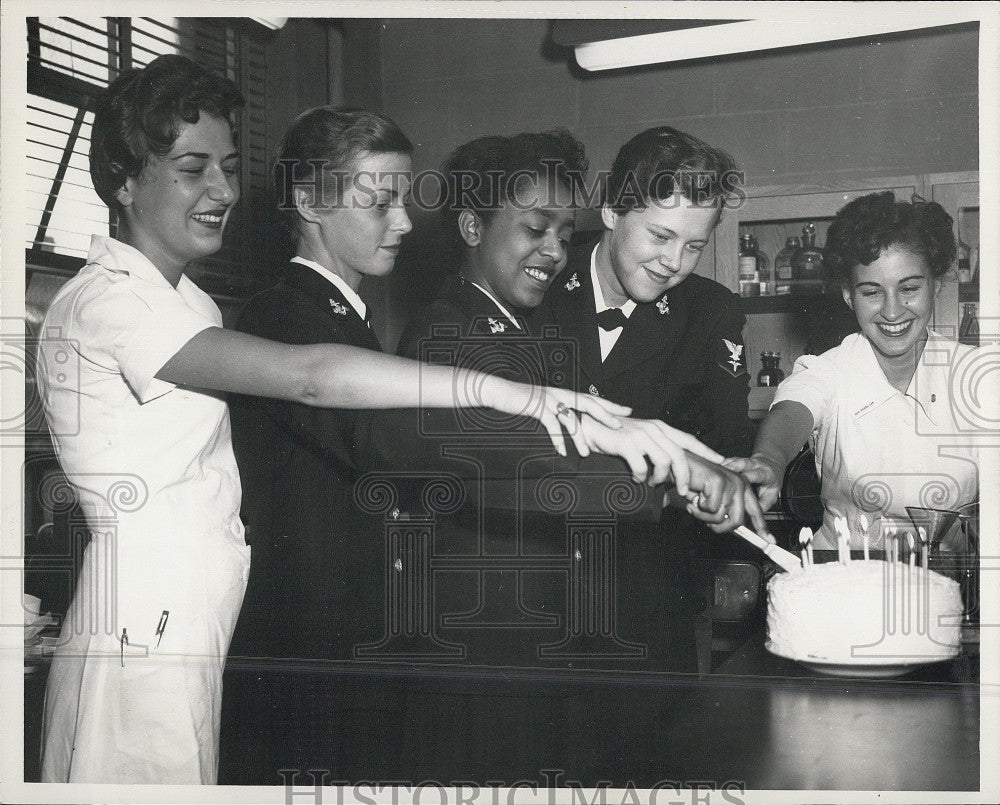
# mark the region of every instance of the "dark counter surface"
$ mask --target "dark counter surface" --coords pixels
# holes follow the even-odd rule
[[[747,789],[915,790],[979,790],[980,725],[978,658],[968,651],[954,661],[923,666],[901,677],[882,679],[826,677],[765,651],[763,627],[754,629],[728,658],[691,690],[691,695],[674,710],[663,734],[664,769],[677,779],[742,782]]]
[[[731,790],[978,791],[980,766],[980,695],[996,695],[995,687],[978,685],[978,658],[969,650],[956,660],[925,666],[897,679],[828,678],[765,651],[763,623],[755,625],[708,676],[663,674],[615,679],[589,674],[549,680],[563,698],[566,712],[534,713],[550,726],[534,735],[540,749],[551,748],[544,735],[559,737],[573,748],[581,740],[594,739],[591,706],[620,707],[621,734],[603,736],[610,757],[591,773],[574,774],[571,766],[545,764],[544,768],[567,768],[565,780],[608,781],[616,788],[631,783],[640,789],[675,782],[735,787]],[[426,748],[433,760],[428,769],[402,760],[402,779],[476,779],[476,769],[493,769],[501,759],[499,747],[528,740],[531,757],[538,757],[511,710],[511,724],[500,720],[487,730],[462,726],[464,709],[441,712],[441,742]],[[37,780],[39,728],[46,664],[41,662],[37,673],[25,679],[25,781]],[[518,674],[483,675],[483,688],[496,698],[521,694]],[[449,745],[465,748],[454,767],[470,772],[463,777],[405,776],[438,769]],[[436,677],[429,675],[426,692],[417,683],[413,695],[432,695]]]

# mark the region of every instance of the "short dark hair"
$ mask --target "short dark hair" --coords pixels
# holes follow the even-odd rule
[[[940,204],[923,200],[897,201],[892,191],[882,191],[857,198],[841,208],[828,229],[824,252],[824,261],[827,267],[838,275],[842,281],[849,281],[855,266],[872,264],[886,249],[897,248],[925,257],[933,277],[942,277],[949,269],[956,255],[956,241],[952,226],[953,220]]]
[[[658,126],[640,132],[623,145],[617,153],[605,186],[604,205],[619,213],[646,208],[651,201],[666,201],[679,192],[690,201],[718,205],[732,189],[727,184],[736,170],[736,163],[728,153],[691,135],[668,126]]]
[[[233,129],[234,142],[238,137],[234,116],[244,106],[244,99],[235,83],[207,70],[186,57],[178,55],[165,55],[157,58],[144,68],[125,71],[112,81],[97,102],[92,130],[90,152],[90,172],[95,189],[102,200],[113,209],[118,209],[117,194],[128,178],[139,176],[151,155],[163,156],[169,152],[176,141],[182,123],[197,123],[201,112],[227,120]]]
[[[317,188],[322,185],[322,178],[315,170],[319,161],[324,171],[350,171],[363,154],[413,153],[413,145],[396,123],[385,115],[360,109],[319,106],[304,111],[296,117],[285,132],[279,145],[273,171],[275,193],[283,227],[294,244],[298,239],[298,223],[293,194],[294,188],[309,185]]]
[[[446,201],[440,216],[445,239],[455,258],[461,254],[464,244],[459,231],[458,218],[463,210],[470,209],[486,221],[507,202],[511,200],[516,189],[515,183],[509,180],[531,175],[536,179],[557,180],[572,190],[581,184],[589,167],[583,144],[564,128],[535,133],[526,132],[510,136],[484,136],[459,146],[444,162],[441,169],[445,181]]]

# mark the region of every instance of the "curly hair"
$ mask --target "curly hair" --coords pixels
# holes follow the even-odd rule
[[[445,238],[454,258],[461,254],[464,244],[459,231],[458,218],[462,210],[471,210],[487,222],[494,213],[513,198],[521,179],[527,177],[548,182],[557,181],[574,191],[581,186],[589,166],[583,145],[564,127],[537,133],[521,133],[511,136],[483,136],[460,146],[444,162],[441,169],[445,183],[446,199],[441,216]]]
[[[849,281],[856,265],[869,265],[888,249],[897,248],[924,257],[933,276],[938,279],[948,271],[956,255],[956,243],[951,216],[938,203],[919,200],[913,202],[897,201],[892,191],[882,191],[857,198],[840,209],[829,228],[824,249],[824,261],[827,267],[838,275],[843,283]]]
[[[202,112],[228,121],[233,129],[234,143],[238,134],[233,117],[246,103],[234,82],[212,73],[184,56],[166,55],[157,58],[144,68],[125,71],[111,82],[97,102],[92,130],[90,153],[90,171],[95,190],[108,207],[117,208],[117,194],[128,178],[139,176],[151,155],[165,156],[176,142],[182,123],[196,124]]]
[[[324,184],[322,173],[314,170],[321,165],[322,171],[350,171],[362,154],[413,153],[413,145],[396,123],[385,115],[360,109],[321,106],[306,110],[298,115],[285,132],[279,145],[273,171],[274,185],[282,226],[293,244],[298,240],[298,220],[293,193],[295,187],[312,186],[318,194]]]
[[[730,154],[691,135],[668,126],[658,126],[640,132],[622,146],[616,156],[605,186],[604,204],[618,213],[644,209],[652,201],[666,201],[678,192],[693,202],[714,204],[732,192],[744,178],[736,172],[736,163]]]

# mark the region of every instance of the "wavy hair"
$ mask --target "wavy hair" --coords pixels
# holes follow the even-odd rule
[[[838,275],[842,282],[849,281],[856,265],[869,265],[890,248],[901,249],[925,258],[933,276],[938,279],[948,271],[956,255],[956,241],[953,229],[953,220],[940,204],[923,200],[897,201],[892,191],[882,191],[857,198],[840,209],[829,228],[824,249],[824,261],[827,267]]]
[[[228,121],[233,131],[234,143],[238,137],[235,118],[246,102],[234,82],[210,72],[182,55],[165,55],[157,58],[144,68],[126,71],[112,81],[97,102],[92,130],[90,153],[90,172],[96,192],[108,206],[117,209],[117,194],[127,179],[139,176],[151,155],[165,156],[176,142],[182,123],[197,123],[202,112]]]

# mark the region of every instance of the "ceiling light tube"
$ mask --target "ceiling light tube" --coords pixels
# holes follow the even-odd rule
[[[597,71],[755,51],[876,35],[971,21],[970,16],[957,13],[928,15],[922,19],[921,15],[911,14],[892,19],[865,20],[783,19],[750,20],[683,30],[640,35],[578,45],[575,49],[576,60],[584,70]]]

